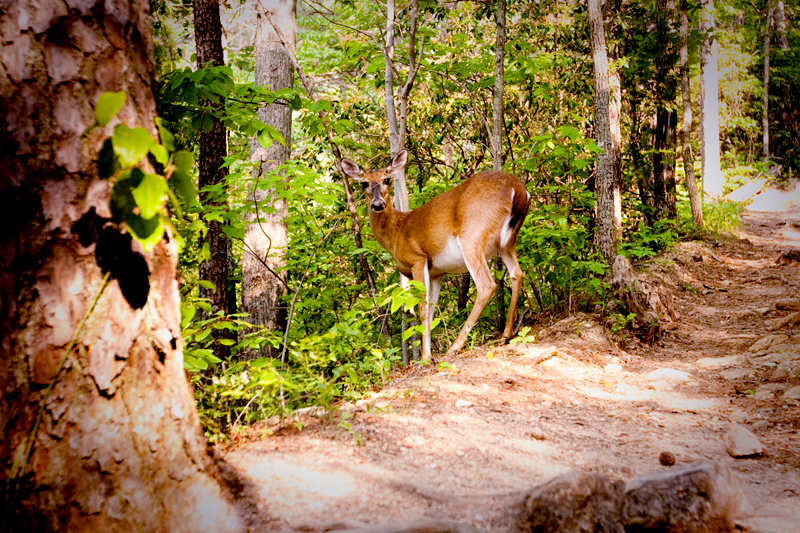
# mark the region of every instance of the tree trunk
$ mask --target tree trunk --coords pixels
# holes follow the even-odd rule
[[[653,170],[654,204],[657,219],[676,219],[675,151],[675,131],[677,123],[677,113],[674,106],[677,89],[675,78],[670,75],[675,63],[675,52],[671,39],[672,30],[671,25],[674,18],[675,7],[674,0],[657,0],[657,8],[659,20],[656,26],[666,50],[656,59],[656,86],[659,91],[657,98],[655,138],[653,160]]]
[[[720,157],[718,102],[718,86],[717,43],[715,35],[715,25],[714,4],[713,0],[703,0],[703,6],[701,12],[700,30],[703,35],[703,43],[701,53],[701,132],[702,136],[701,147],[702,187],[706,195],[714,199],[719,198],[722,194],[722,181]]]
[[[616,238],[619,242],[622,238],[622,217],[621,194],[622,159],[622,151],[621,144],[622,140],[621,131],[622,98],[620,72],[614,68],[609,73],[609,113],[610,129],[613,152],[613,171],[612,175],[613,185],[614,223]]]
[[[777,0],[774,5],[774,11],[775,35],[776,45],[783,50],[788,50],[789,46],[787,34],[787,25],[785,11],[785,6],[783,0]]]
[[[687,0],[681,0],[680,25],[681,44],[680,53],[680,66],[683,110],[682,117],[682,126],[679,134],[683,152],[683,161],[686,183],[689,196],[693,222],[697,229],[701,229],[703,225],[703,219],[702,204],[694,172],[694,157],[691,145],[692,113],[691,102],[688,44],[689,25],[688,20],[688,9]]]
[[[493,103],[492,107],[493,117],[493,122],[491,140],[493,164],[493,170],[502,170],[503,163],[502,138],[504,129],[503,108],[504,74],[504,66],[506,35],[506,0],[497,0],[496,13],[495,77],[493,92]],[[496,303],[496,320],[497,330],[502,332],[505,325],[505,304],[506,288],[503,278],[498,281],[495,299]],[[495,264],[495,269],[499,271],[504,267],[502,260],[498,255]]]
[[[243,310],[249,314],[249,321],[273,331],[283,331],[286,325],[286,307],[282,299],[287,294],[285,274],[282,269],[285,265],[285,253],[288,242],[286,223],[288,208],[285,200],[272,198],[274,192],[254,186],[248,200],[251,209],[245,234],[242,258],[242,296]],[[256,56],[255,73],[256,83],[275,91],[293,86],[293,55],[297,29],[294,0],[275,0],[266,4],[272,11],[267,14],[259,14],[256,38]],[[292,113],[290,106],[277,102],[259,109],[259,119],[266,124],[275,127],[285,140],[285,145],[275,141],[265,150],[254,137],[251,143],[251,158],[261,163],[254,180],[267,175],[290,158]],[[246,357],[279,357],[280,349],[267,344],[259,350],[249,353]],[[287,51],[284,42],[293,49]]]
[[[769,95],[770,73],[770,51],[771,21],[773,14],[772,0],[767,0],[767,12],[765,24],[764,39],[764,59],[763,82],[763,97],[762,124],[763,136],[762,145],[763,159],[765,164],[769,164],[770,160],[769,118]]]
[[[228,238],[222,231],[222,224],[216,220],[206,221],[207,233],[202,243],[209,247],[209,259],[201,263],[199,270],[199,279],[209,281],[214,284],[214,289],[200,287],[199,293],[200,297],[209,299],[214,313],[221,311],[227,314],[235,312],[235,308],[228,308],[231,300],[235,303],[235,298],[230,298],[228,283],[230,263],[230,244]],[[222,166],[227,153],[227,131],[219,119],[213,117],[211,130],[207,131],[201,128],[199,135],[199,176],[200,200],[203,206],[216,207],[227,204],[226,198],[202,190],[225,182],[226,172]],[[209,63],[213,66],[224,66],[224,55],[222,45],[222,28],[220,20],[219,5],[218,0],[194,0],[194,15],[196,50],[198,68],[202,68]],[[216,341],[213,345],[214,355],[225,360],[230,354],[230,347],[219,343],[219,340],[232,338],[231,332],[225,329],[215,330],[213,334]],[[224,104],[204,101],[202,105],[215,107],[220,110]]]
[[[493,93],[493,118],[492,141],[493,170],[502,170],[503,160],[502,154],[503,116],[504,63],[506,38],[506,0],[497,0],[496,15],[496,36],[495,59],[495,81]]]
[[[411,0],[410,7],[412,20],[409,35],[409,74],[405,84],[400,91],[400,120],[398,124],[394,92],[394,65],[396,9],[394,0],[387,0],[386,7],[387,12],[386,39],[384,51],[385,60],[384,91],[391,159],[405,148],[409,95],[416,76],[416,36],[419,6],[418,0]],[[409,199],[405,168],[393,174],[394,196],[395,210],[409,212]],[[407,340],[401,340],[403,359],[404,364],[408,364],[411,359],[420,360],[420,353],[416,333],[411,338],[413,357],[409,356]],[[401,318],[401,335],[404,336],[408,323],[408,313],[404,308]],[[381,322],[382,333],[387,340],[391,337],[385,317]],[[404,275],[399,274],[403,280]]]
[[[96,163],[101,145],[121,120],[131,127],[144,127],[155,136],[153,41],[146,0],[107,0],[66,8],[62,2],[43,0],[27,6],[29,18],[18,17],[16,10],[0,10],[1,46],[0,107],[0,207],[4,229],[0,236],[0,424],[3,444],[0,448],[0,529],[8,531],[243,531],[244,525],[213,476],[217,470],[209,457],[183,367],[175,241],[165,238],[148,254],[111,225],[104,228],[126,247],[118,249],[147,269],[131,276],[139,288],[130,294],[139,308],[132,308],[115,278],[106,285],[95,255],[97,238],[86,248],[72,229],[83,216],[110,216],[109,204],[112,182],[99,180]],[[94,107],[101,93],[124,90],[127,102],[110,125],[82,135],[94,119]]]
[[[605,35],[600,0],[588,0],[589,24],[593,58],[595,85],[594,103],[595,117],[594,123],[596,144],[604,151],[597,155],[595,189],[597,201],[597,232],[596,237],[598,248],[608,265],[612,265],[617,252],[616,231],[614,223],[615,215],[613,188],[613,147],[610,128],[609,107],[609,97],[610,93]]]

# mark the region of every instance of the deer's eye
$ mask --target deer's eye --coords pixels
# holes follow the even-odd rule
[[[385,178],[383,181],[384,185],[389,186],[391,183],[391,178]]]

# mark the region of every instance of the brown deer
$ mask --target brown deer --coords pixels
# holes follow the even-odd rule
[[[501,171],[486,171],[477,173],[454,188],[432,199],[424,205],[409,212],[395,211],[390,193],[391,175],[405,167],[408,155],[404,149],[394,157],[387,168],[362,172],[357,164],[347,159],[341,161],[342,170],[349,176],[365,184],[372,230],[377,240],[394,258],[400,273],[424,284],[427,300],[420,304],[419,317],[424,327],[422,359],[431,359],[431,340],[430,325],[434,309],[439,297],[442,275],[469,272],[477,288],[476,302],[457,338],[446,354],[452,354],[463,347],[471,330],[497,287],[486,260],[499,253],[510,275],[512,294],[503,336],[509,339],[514,333],[517,301],[524,277],[516,256],[517,237],[529,208],[530,196],[520,179]]]

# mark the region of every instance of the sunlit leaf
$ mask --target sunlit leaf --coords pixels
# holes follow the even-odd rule
[[[95,112],[97,123],[101,126],[106,126],[115,115],[117,114],[124,104],[126,97],[125,92],[106,92],[101,94],[95,108]]]

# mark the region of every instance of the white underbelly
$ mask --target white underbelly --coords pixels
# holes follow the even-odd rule
[[[443,273],[460,274],[468,271],[464,258],[463,252],[458,240],[455,236],[449,236],[445,246],[439,254],[432,258],[431,273],[433,276]]]

